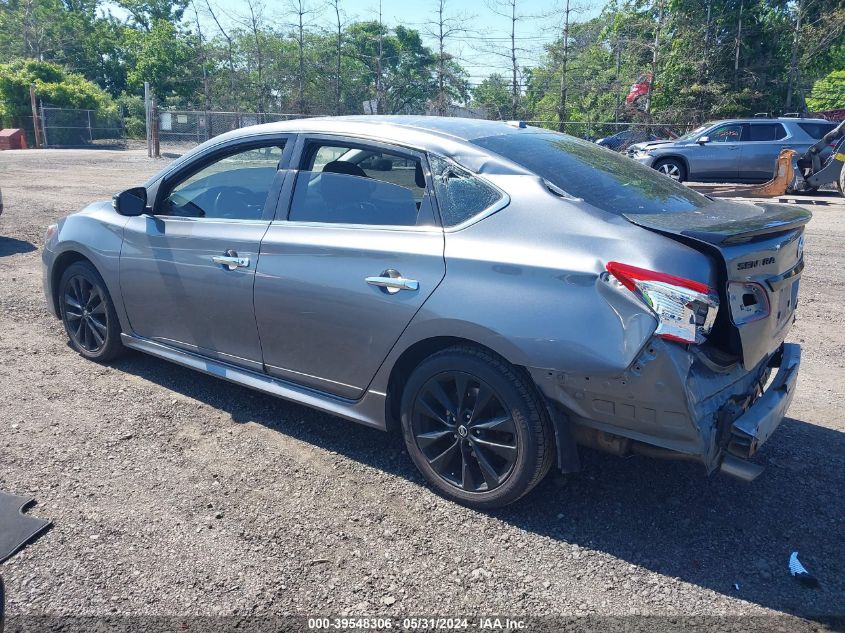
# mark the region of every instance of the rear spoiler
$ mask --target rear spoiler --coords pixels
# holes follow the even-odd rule
[[[623,214],[627,220],[642,227],[660,232],[683,236],[715,245],[740,243],[750,241],[760,236],[790,232],[807,224],[812,217],[810,212],[800,207],[788,205],[763,203],[750,204],[727,201],[719,201],[711,204],[699,211],[682,213],[648,214]]]

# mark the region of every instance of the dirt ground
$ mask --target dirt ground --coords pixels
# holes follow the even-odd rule
[[[789,417],[757,457],[767,471],[752,484],[704,474],[700,466],[635,457],[625,460],[585,451],[583,473],[548,478],[526,499],[503,511],[485,514],[459,507],[432,494],[415,471],[397,438],[266,396],[134,352],[106,367],[84,360],[69,348],[60,323],[47,314],[41,288],[40,250],[46,225],[85,204],[141,182],[164,165],[136,151],[33,151],[0,153],[0,181],[6,210],[0,218],[0,490],[37,498],[32,515],[51,519],[55,527],[0,567],[8,591],[8,615],[339,615],[351,613],[405,615],[700,615],[738,617],[756,623],[771,615],[785,632],[810,624],[786,617],[845,616],[845,502],[845,423],[841,414],[845,380],[845,202],[826,196],[808,227],[798,319],[790,338],[804,345],[802,373]],[[787,559],[794,549],[821,585],[807,589],[788,576]]]

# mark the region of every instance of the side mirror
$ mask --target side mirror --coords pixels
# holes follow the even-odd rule
[[[703,145],[709,142],[710,142],[709,136],[700,136],[696,141],[696,143],[700,145]]]
[[[139,216],[146,212],[147,194],[145,187],[135,187],[126,190],[114,196],[112,202],[114,208],[120,215],[132,217]]]

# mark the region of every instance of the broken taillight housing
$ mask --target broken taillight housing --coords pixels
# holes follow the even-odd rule
[[[609,262],[606,266],[608,272],[623,286],[629,290],[654,313],[659,325],[654,333],[662,338],[682,343],[703,343],[713,326],[719,306],[718,300],[711,292],[710,287],[706,284],[664,273],[648,270],[617,262]]]
[[[729,282],[728,287],[728,295],[732,321],[737,326],[766,318],[770,313],[770,306],[767,293],[761,284],[751,282]]]

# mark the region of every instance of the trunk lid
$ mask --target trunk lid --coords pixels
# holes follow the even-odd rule
[[[804,225],[813,217],[809,211],[792,205],[765,203],[754,204],[720,200],[692,212],[651,214],[623,214],[628,221],[690,245],[716,258],[720,269],[719,289],[720,310],[711,340],[724,351],[740,354],[745,368],[751,369],[780,346],[792,325],[803,262]],[[763,310],[764,302],[768,303],[768,315],[755,317],[755,310]]]

